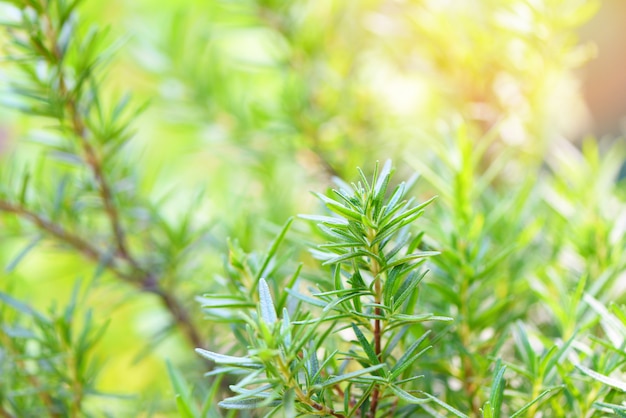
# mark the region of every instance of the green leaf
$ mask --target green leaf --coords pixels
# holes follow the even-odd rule
[[[308,354],[306,363],[307,373],[310,379],[309,384],[318,383],[314,380],[319,380],[318,374],[320,370],[318,361],[317,354],[315,347],[311,347]],[[307,353],[305,350],[305,356]]]
[[[289,348],[291,345],[291,324],[289,315],[287,309],[283,307],[283,312],[281,324],[281,336],[285,347]]]
[[[490,407],[493,412],[493,418],[499,418],[501,410],[503,398],[504,391],[506,383],[504,378],[504,374],[506,370],[506,366],[502,365],[500,359],[498,359],[495,366],[496,374],[494,378],[492,383],[489,402],[488,402]]]
[[[328,355],[324,360],[321,365],[315,364],[310,365],[317,367],[317,371],[311,377],[311,381],[318,385],[320,378],[320,373],[325,370],[329,363],[334,360],[335,357],[339,350],[335,350]],[[318,339],[323,342],[325,338]],[[316,347],[312,343],[312,348]],[[313,360],[317,362],[317,357]]]
[[[395,188],[393,193],[387,203],[384,211],[383,212],[383,217],[387,218],[391,215],[402,206],[398,204],[403,197],[406,190],[406,183],[402,182]]]
[[[293,218],[289,218],[283,227],[278,235],[274,240],[271,245],[262,262],[261,266],[256,273],[255,278],[255,286],[261,278],[266,272],[265,271],[270,262],[275,255],[280,245],[283,241],[290,227],[293,222]],[[253,291],[255,290],[254,286],[252,290]]]
[[[362,182],[362,186],[366,187],[365,188],[366,193],[371,193],[371,187],[366,177],[361,168],[357,168],[357,170],[359,174],[359,176]],[[377,171],[377,166],[376,169]]]
[[[225,409],[244,410],[255,409],[259,408],[266,407],[276,406],[280,404],[280,401],[273,401],[268,403],[266,399],[255,398],[241,399],[232,400],[231,398],[228,398],[218,403],[218,406]]]
[[[428,398],[418,398],[412,395],[400,388],[394,385],[391,385],[390,388],[393,393],[401,399],[411,404],[423,404],[432,401]]]
[[[241,298],[231,295],[214,295],[210,294],[202,297],[196,297],[196,301],[200,303],[203,308],[211,309],[224,308],[242,309],[247,308],[254,308],[255,304],[247,300],[242,297]]]
[[[342,309],[337,309],[337,306],[342,305],[345,309],[346,305],[345,302],[364,296],[371,295],[371,292],[366,290],[360,291],[354,291],[350,289],[345,289],[348,290],[348,294],[339,298],[335,299],[330,303],[325,306],[323,310],[325,312],[336,309],[342,313]],[[347,307],[349,310],[349,305]]]
[[[169,360],[166,363],[166,364],[171,383],[176,396],[176,402],[180,415],[185,418],[193,418],[199,416],[196,406],[191,402],[190,396],[191,392],[186,383],[183,377],[178,370],[175,369]]]
[[[262,366],[249,357],[237,357],[224,355],[199,348],[194,349],[199,355],[216,363],[219,364],[238,366],[246,368],[261,368]]]
[[[360,257],[370,257],[376,259],[380,262],[382,261],[374,254],[367,251],[360,250],[351,252],[329,259],[323,262],[322,265],[326,265],[335,264],[348,261],[349,260]]]
[[[421,392],[434,402],[445,409],[451,413],[456,417],[461,418],[469,418],[469,416],[459,411],[453,407],[446,403],[442,401],[436,397],[425,392]]]
[[[533,405],[554,392],[562,389],[562,386],[559,386],[551,388],[545,390],[538,396],[525,405],[519,410],[510,416],[510,418],[515,418],[520,416],[524,413]]]
[[[349,208],[334,200],[329,198],[325,195],[318,193],[314,193],[318,198],[323,201],[330,210],[343,217],[349,220],[352,220],[357,222],[361,222],[362,214],[354,210]]]
[[[327,305],[328,304],[322,301],[308,296],[289,288],[285,290],[291,295],[298,299],[314,306],[321,307],[326,307]]]
[[[601,317],[601,323],[608,337],[615,346],[621,346],[626,338],[626,327],[615,315],[611,314],[607,308],[599,301],[588,294],[585,294],[583,298],[586,303]]]
[[[287,302],[287,298],[289,294],[287,290],[292,289],[296,282],[300,274],[303,267],[303,263],[299,263],[295,271],[288,281],[284,286],[286,291],[280,293],[281,295],[278,301],[277,308],[279,310],[283,310]]]
[[[308,215],[302,214],[298,216],[302,219],[308,220],[312,221],[327,225],[334,225],[345,226],[349,224],[349,222],[343,218],[317,215]]]
[[[546,367],[554,365],[558,358],[558,352],[560,351],[558,346],[554,345],[548,351],[543,354],[539,363],[539,372],[538,370],[540,376],[545,376],[551,371]],[[567,347],[567,344],[564,346]]]
[[[365,247],[364,243],[356,241],[352,241],[354,242],[341,242],[337,243],[323,244],[319,245],[320,250],[321,249],[328,250],[340,250],[346,248],[352,248]],[[339,251],[334,251],[337,252],[341,252]]]
[[[392,166],[392,161],[388,159],[385,163],[378,177],[373,189],[373,194],[375,199],[379,200],[383,199],[393,171]]]
[[[180,417],[187,418],[194,418],[200,415],[195,415],[190,406],[187,402],[181,395],[177,394],[176,393],[175,398],[175,399],[177,407],[179,414]]]
[[[412,254],[411,254],[393,261],[385,266],[383,271],[400,265],[405,264],[424,258],[435,256],[440,254],[440,252],[434,251],[426,251]]]
[[[7,294],[0,292],[0,300],[20,312],[27,315],[32,316],[45,323],[49,322],[48,318],[37,311],[28,305],[18,300],[13,298]]]
[[[277,322],[277,316],[271,294],[267,283],[265,279],[261,277],[259,284],[259,288],[260,308],[261,316],[264,322],[269,325],[272,325]]]
[[[611,410],[621,417],[626,417],[626,406],[613,404],[602,402],[596,402],[592,405],[597,408],[606,408]]]
[[[575,365],[580,371],[594,379],[606,385],[619,390],[626,393],[626,382],[621,381],[599,373],[588,368],[582,365],[578,364],[579,365]]]
[[[519,351],[522,356],[524,360],[524,364],[531,368],[530,373],[531,371],[532,376],[536,376],[537,372],[537,359],[536,354],[533,349],[528,338],[525,327],[521,321],[517,321],[516,324],[517,332],[514,333],[514,339]]]
[[[230,401],[241,400],[252,397],[267,399],[271,397],[273,393],[267,391],[273,388],[273,384],[268,384],[256,387],[252,389],[248,389],[244,387],[244,383],[242,380],[237,386],[233,385],[229,386],[230,390],[238,395],[228,398]],[[250,383],[247,381],[246,385]]]
[[[372,373],[385,367],[385,364],[377,364],[377,365],[358,370],[345,374],[339,376],[335,376],[330,378],[325,381],[320,385],[322,388],[332,386],[344,381],[352,379],[363,375]]]
[[[367,246],[367,242],[360,236],[353,236],[350,232],[345,230],[343,226],[341,227],[329,227],[322,224],[317,224],[318,230],[328,239],[332,241],[336,241],[340,242],[347,241],[356,241],[360,242],[362,246]]]
[[[435,196],[419,205],[406,211],[392,219],[389,219],[390,215],[388,215],[380,221],[383,228],[372,242],[374,244],[378,243],[391,234],[408,224],[419,218],[423,213],[423,209],[435,200],[437,197]],[[408,205],[412,201],[408,201],[405,205]]]
[[[9,273],[13,272],[20,262],[24,259],[26,255],[38,245],[41,241],[43,237],[41,236],[37,236],[20,251],[6,267],[5,270],[8,274]]]
[[[495,418],[495,413],[496,413],[493,407],[491,406],[490,401],[487,401],[483,406],[480,411],[482,412],[482,418]]]
[[[296,394],[294,389],[290,387],[285,393],[283,397],[283,401],[280,407],[283,413],[283,417],[297,417],[296,406]]]
[[[396,321],[401,322],[404,326],[404,324],[424,322],[429,321],[452,321],[455,319],[450,317],[436,316],[432,313],[428,313],[415,315],[410,315],[397,313],[392,315],[391,319],[395,322]]]
[[[361,331],[356,324],[352,323],[352,328],[357,338],[359,343],[363,349],[369,359],[371,364],[380,364],[380,361],[374,349]]]
[[[410,273],[393,297],[394,301],[395,308],[397,309],[402,306],[403,302],[408,298],[418,285],[428,272],[428,270],[426,270],[418,277],[416,272],[414,271]]]
[[[392,368],[391,371],[391,379],[394,380],[415,361],[430,347],[427,347],[420,352],[415,354],[417,350],[424,340],[427,338],[431,331],[429,330],[411,345]]]
[[[31,174],[28,170],[23,177],[22,180],[20,192],[18,201],[22,206],[26,206],[26,202],[27,192],[29,187],[29,183],[31,178]]]
[[[217,397],[221,389],[221,385],[224,375],[220,375],[215,378],[211,383],[209,387],[209,392],[204,398],[202,410],[200,416],[204,418],[222,418],[221,414],[217,411],[216,407],[217,401]]]

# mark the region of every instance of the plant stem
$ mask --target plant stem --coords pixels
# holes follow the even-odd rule
[[[318,403],[305,394],[300,387],[294,380],[294,377],[288,367],[280,356],[278,359],[278,367],[283,377],[287,382],[286,386],[294,389],[296,395],[301,402],[308,405],[314,409],[323,413],[328,416],[329,415],[338,418],[345,418],[345,415],[344,415],[325,405]]]
[[[137,266],[133,266],[131,273],[125,271],[119,263],[127,261],[114,257],[104,266],[119,278],[145,292],[152,293],[159,298],[181,330],[190,344],[196,347],[202,346],[202,339],[187,310],[176,297],[161,286],[151,273],[145,271]],[[101,262],[106,259],[105,252],[81,237],[68,231],[60,225],[51,222],[41,215],[29,210],[23,206],[0,200],[0,211],[13,214],[34,224],[37,228],[78,251],[82,255],[94,262]]]
[[[382,334],[380,317],[382,313],[380,307],[375,307],[374,312],[375,316],[373,329],[374,339],[374,350],[379,362],[382,362]],[[374,278],[374,286],[375,304],[378,305],[382,302],[382,286],[380,274],[380,265],[376,259],[371,259],[370,271]],[[375,418],[380,396],[380,391],[378,385],[375,385],[371,397],[370,408],[367,414],[367,418]],[[371,228],[368,232],[368,236],[369,242],[372,242],[376,236],[376,231]],[[379,248],[377,243],[369,249],[374,254],[379,255]]]
[[[10,413],[1,406],[0,407],[0,417],[5,418],[15,418]]]
[[[71,100],[69,105],[74,113],[75,133],[80,136],[85,151],[87,164],[91,167],[94,177],[99,185],[100,193],[105,211],[110,220],[111,226],[115,239],[119,255],[135,267],[139,265],[131,255],[127,247],[125,233],[120,221],[120,217],[117,209],[114,203],[110,187],[104,176],[101,164],[93,148],[88,142],[83,134],[77,134],[83,130],[82,125],[75,125],[83,123],[76,114],[76,104]]]
[[[98,190],[107,216],[110,222],[119,255],[134,267],[138,266],[137,261],[130,255],[126,241],[125,234],[109,183],[105,177],[102,162],[89,139],[89,132],[83,116],[78,108],[77,94],[68,90],[62,65],[64,57],[62,52],[58,47],[58,38],[59,34],[55,32],[49,18],[46,17],[48,30],[46,34],[52,45],[49,64],[58,67],[58,75],[59,95],[64,100],[67,117],[64,113],[58,118],[61,125],[68,119],[71,125],[71,131],[79,140],[85,155],[85,161],[90,168],[98,186]]]
[[[21,205],[15,204],[4,200],[0,200],[0,212],[4,212],[13,214],[34,224],[36,227],[77,250],[84,256],[94,261],[99,261],[101,258],[100,250],[95,247],[87,241],[80,237],[68,231],[59,225],[49,221],[44,217],[32,211]]]
[[[539,381],[536,377],[533,382],[530,400],[534,399],[538,397],[540,393],[541,387],[541,381]],[[537,402],[528,409],[527,416],[530,417],[534,417],[538,406]]]
[[[203,347],[203,339],[195,326],[190,316],[189,312],[171,292],[159,287],[152,292],[159,297],[161,301],[171,314],[174,320],[189,342],[195,347]]]
[[[94,177],[103,207],[111,227],[115,252],[113,259],[105,266],[121,279],[132,284],[141,290],[157,295],[188,340],[194,347],[202,346],[202,338],[192,322],[189,314],[184,306],[170,293],[158,284],[158,279],[152,273],[143,269],[140,262],[132,254],[129,248],[120,214],[113,195],[112,188],[104,173],[103,162],[96,149],[91,142],[95,134],[88,129],[88,124],[79,106],[80,90],[72,91],[67,88],[64,51],[60,47],[58,29],[47,14],[40,16],[43,35],[46,42],[42,42],[39,38],[40,34],[34,32],[28,34],[31,44],[51,67],[56,69],[56,81],[58,98],[63,105],[64,112],[58,116],[59,123],[78,139],[82,148],[86,164]],[[81,237],[69,232],[61,226],[52,222],[20,205],[0,200],[0,211],[12,213],[35,224],[38,228],[72,247],[91,260],[99,262],[106,260],[105,253]],[[90,69],[85,69],[85,76],[91,78]],[[129,272],[121,267],[125,264],[131,267]]]
[[[460,292],[460,305],[459,310],[461,323],[460,324],[459,334],[462,346],[466,349],[461,353],[463,372],[463,388],[468,397],[469,405],[475,416],[480,416],[480,404],[476,394],[477,387],[475,379],[475,375],[472,360],[469,354],[469,348],[471,344],[471,330],[469,324],[469,311],[468,306],[469,280],[464,275],[461,279]]]

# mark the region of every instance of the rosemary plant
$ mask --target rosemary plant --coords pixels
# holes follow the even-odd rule
[[[108,42],[106,31],[95,27],[85,28],[75,14],[80,1],[19,0],[11,2],[17,15],[13,20],[3,21],[9,36],[7,60],[13,63],[7,105],[30,116],[42,119],[49,130],[42,148],[50,162],[44,162],[37,171],[30,171],[17,158],[0,170],[5,181],[0,186],[0,212],[17,218],[20,223],[13,223],[14,230],[35,231],[34,237],[16,259],[20,260],[46,237],[97,265],[96,274],[106,271],[122,282],[142,291],[156,296],[170,315],[175,327],[195,346],[202,344],[202,338],[186,308],[173,291],[165,289],[164,276],[175,276],[177,259],[173,255],[202,235],[200,231],[188,231],[188,220],[183,219],[179,225],[168,225],[163,215],[138,193],[139,186],[130,162],[121,158],[121,151],[132,137],[131,123],[142,109],[132,107],[128,95],[118,99],[105,92],[105,71],[115,48]]]
[[[3,327],[0,337],[0,416],[4,418],[33,416],[62,417],[74,418],[95,416],[93,408],[86,407],[86,400],[99,394],[95,386],[97,376],[101,366],[92,352],[106,330],[106,326],[94,323],[91,310],[87,308],[85,314],[84,295],[79,295],[77,286],[68,305],[60,312],[53,306],[47,315],[42,313],[0,291],[0,317]]]
[[[585,281],[580,281],[568,306],[579,311],[577,332],[549,338],[540,335],[527,316],[485,295],[497,285],[485,271],[516,271],[520,266],[506,245],[493,263],[479,264],[453,256],[461,250],[452,248],[444,257],[430,250],[438,237],[446,238],[430,226],[431,237],[414,231],[411,226],[433,199],[415,206],[404,198],[414,181],[399,184],[391,193],[387,193],[392,171],[388,161],[379,173],[377,165],[371,183],[359,169],[360,182],[349,185],[340,180],[330,196],[317,194],[332,216],[300,215],[304,219],[315,222],[326,242],[310,252],[330,270],[325,274],[301,273],[301,265],[292,275],[276,274],[285,259],[277,259],[277,250],[292,222],[288,222],[260,263],[248,264],[241,250],[234,246],[230,259],[229,293],[208,294],[199,299],[210,319],[230,323],[236,338],[235,357],[199,348],[198,353],[218,365],[208,376],[241,375],[241,381],[229,388],[236,394],[219,402],[220,408],[243,411],[259,408],[267,414],[339,416],[428,416],[533,417],[544,410],[564,417],[571,411],[589,417],[598,409],[620,413],[623,407],[612,402],[623,383],[609,375],[624,365],[624,357],[616,354],[624,344],[623,311],[614,306],[609,310],[585,291]],[[453,298],[454,280],[470,280],[472,293],[481,297],[484,307],[477,312],[467,311],[468,296]],[[598,317],[609,341],[595,339],[588,347],[578,335],[597,325]],[[430,284],[422,291],[428,296],[420,298],[420,283],[427,273],[427,263],[437,269],[434,277],[442,282]],[[533,289],[511,282],[497,292],[522,291],[527,304]],[[495,242],[500,231],[483,230],[485,242]],[[449,314],[460,313],[458,317],[433,315],[429,308],[447,309]],[[508,221],[495,212],[487,217],[494,226]],[[469,272],[478,269],[470,277],[452,277],[453,271]],[[526,245],[523,255],[538,251],[533,245]],[[497,333],[484,337],[486,327],[495,327]],[[452,323],[452,327],[433,327],[434,322]],[[463,197],[443,190],[447,199]],[[524,187],[512,200],[528,195]],[[455,378],[461,381],[460,391],[452,387]],[[427,174],[431,181],[440,184],[432,171]],[[483,253],[471,251],[466,254],[481,258]],[[438,349],[428,351],[430,338]],[[511,398],[511,383],[519,392]],[[448,222],[444,213],[434,218]],[[443,248],[463,243],[453,240]],[[461,269],[457,263],[469,263]],[[450,363],[442,354],[453,359]]]
[[[0,418],[100,416],[102,385],[141,393],[125,385],[132,371],[122,359],[118,326],[149,322],[151,329],[140,337],[150,352],[172,332],[181,337],[158,353],[161,370],[150,365],[142,386],[149,393],[103,412],[102,416],[175,415],[191,418],[270,416],[525,418],[626,416],[626,289],[626,197],[623,141],[608,147],[590,140],[576,146],[553,139],[562,135],[553,128],[553,80],[571,76],[572,58],[586,55],[575,46],[576,30],[594,11],[599,1],[481,0],[463,6],[378,2],[269,1],[265,0],[193,2],[196,9],[173,13],[174,2],[163,2],[149,15],[160,22],[158,34],[140,40],[141,57],[130,72],[160,84],[152,112],[112,89],[120,72],[108,31],[86,24],[78,12],[110,7],[78,0],[0,0],[0,102],[11,111],[0,115],[18,135],[0,126],[0,303]],[[312,211],[301,190],[326,188],[329,178],[388,156],[419,171],[425,180],[394,183],[390,161],[351,185],[336,179],[337,189],[317,196],[327,212],[276,226],[291,214]],[[98,303],[58,286],[59,306],[45,313],[39,305],[50,300],[44,280],[58,273],[47,266],[66,254],[65,281],[84,275]],[[140,295],[150,305],[141,318],[124,318],[108,328],[95,324],[117,306]],[[168,143],[182,144],[192,164],[161,169],[146,153]],[[177,188],[188,177],[201,178],[211,197],[187,189],[166,199],[175,172]],[[132,134],[140,116],[152,142],[141,150]],[[97,350],[107,343],[106,354],[122,371],[100,366]],[[521,30],[501,25],[519,14],[528,17]],[[250,251],[265,241],[265,231],[277,236],[262,252]],[[165,364],[176,396],[165,393]],[[301,251],[320,238],[323,242],[302,259]],[[223,275],[216,274],[222,252],[228,252]],[[208,368],[209,386],[197,373]],[[465,121],[444,127],[459,114]],[[320,37],[319,22],[331,22]],[[416,46],[413,34],[427,40]]]
[[[299,414],[313,414],[341,417],[373,417],[394,415],[406,404],[424,404],[437,398],[418,390],[416,362],[428,348],[428,332],[415,333],[412,326],[427,321],[448,321],[452,319],[419,310],[419,284],[428,272],[423,267],[425,260],[438,253],[418,250],[423,234],[412,232],[412,225],[422,214],[432,199],[417,205],[405,196],[412,182],[400,184],[387,194],[393,168],[389,160],[380,171],[376,168],[371,183],[360,170],[360,181],[350,186],[341,181],[331,197],[317,194],[334,216],[301,215],[304,219],[313,221],[328,241],[312,253],[329,269],[327,277],[315,279],[315,287],[304,293],[296,272],[283,292],[273,295],[266,280],[258,275],[245,291],[257,291],[256,304],[246,312],[234,312],[230,315],[246,324],[240,335],[248,351],[244,356],[233,357],[201,349],[197,352],[221,366],[208,374],[236,373],[245,375],[238,384],[230,388],[237,394],[220,402],[220,407],[234,409],[271,407]],[[206,295],[202,300],[206,308],[224,307],[217,297]]]

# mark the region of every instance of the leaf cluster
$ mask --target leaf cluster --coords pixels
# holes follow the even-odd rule
[[[33,416],[70,417],[97,416],[84,405],[90,397],[103,395],[96,388],[96,380],[102,364],[94,357],[94,349],[107,329],[106,324],[97,324],[93,319],[91,309],[81,316],[84,294],[79,297],[77,287],[68,305],[60,311],[53,306],[48,314],[44,314],[4,293],[0,293],[0,318],[2,322],[2,328],[0,332],[0,368],[2,375],[0,382],[0,411],[3,417]]]
[[[202,13],[172,13],[164,3],[153,16],[169,15],[155,45],[145,46],[161,66],[141,54],[144,70],[162,82],[160,110],[168,117],[151,117],[152,149],[174,142],[194,143],[200,176],[211,185],[211,200],[201,192],[186,200],[146,176],[152,169],[129,141],[140,110],[129,97],[111,94],[110,64],[118,43],[111,47],[107,30],[86,26],[77,14],[84,2],[64,0],[11,0],[3,26],[8,39],[1,82],[9,81],[0,101],[29,116],[28,123],[46,125],[46,134],[28,131],[36,157],[20,149],[0,165],[0,222],[3,246],[10,236],[20,245],[6,271],[18,275],[29,254],[50,242],[86,259],[94,276],[120,285],[129,300],[138,292],[154,296],[168,315],[145,345],[148,353],[173,332],[181,333],[209,364],[210,390],[186,383],[191,377],[178,371],[184,355],[168,367],[179,413],[184,417],[272,415],[380,416],[585,417],[624,415],[624,279],[626,242],[622,143],[607,147],[590,139],[577,146],[553,138],[552,84],[555,73],[564,78],[586,50],[576,47],[575,28],[590,16],[599,2],[531,2],[483,0],[470,7],[408,3],[389,9],[384,2],[337,2],[215,1],[196,4]],[[45,316],[1,293],[0,322],[3,331],[0,415],[87,415],[96,375],[89,356],[99,332],[88,317],[76,326],[75,304]],[[316,233],[289,219],[282,229],[258,221],[280,222],[307,205],[301,189],[326,187],[326,178],[395,153],[425,179],[394,184],[391,163],[376,166],[370,179],[362,171],[353,185],[336,179],[337,189],[317,196],[325,206],[324,214],[300,216],[314,224]],[[197,251],[224,246],[223,233],[234,236],[228,244],[224,275],[205,281],[215,251]],[[207,320],[202,328],[190,307],[201,286],[207,293],[197,299]],[[263,252],[246,251],[263,241],[264,229],[279,233]],[[324,240],[312,253],[298,265],[299,250],[317,238]],[[417,83],[421,106],[403,103]],[[506,25],[519,13],[527,17],[527,29]],[[220,222],[196,222],[207,206]],[[371,79],[375,72],[385,81],[383,88]],[[549,44],[542,37],[545,32],[557,34]],[[465,122],[443,124],[460,114]],[[412,71],[417,61],[427,71]],[[537,77],[537,67],[550,76]]]
[[[415,338],[409,330],[416,323],[450,319],[416,311],[418,287],[426,272],[421,270],[423,260],[434,253],[417,250],[422,234],[413,235],[409,230],[431,201],[416,205],[404,196],[410,185],[401,182],[390,194],[388,188],[393,170],[389,160],[379,172],[377,166],[370,183],[362,172],[360,182],[351,186],[339,181],[340,189],[332,191],[336,199],[318,195],[334,216],[301,215],[305,219],[314,221],[327,240],[312,253],[332,268],[327,277],[313,278],[317,290],[302,291],[297,272],[287,282],[284,293],[273,297],[267,281],[260,276],[248,285],[259,292],[254,304],[245,286],[239,289],[247,293],[238,298],[207,294],[200,300],[208,312],[222,307],[239,310],[228,315],[237,326],[235,333],[246,354],[232,357],[199,348],[198,353],[219,365],[209,375],[230,373],[243,376],[239,383],[231,388],[235,395],[220,402],[220,407],[234,409],[269,408],[268,417],[281,410],[328,416],[381,416],[394,413],[400,402],[414,404],[428,403],[433,399],[411,387],[419,377],[411,373],[416,362],[426,350],[427,332]],[[284,237],[290,221],[277,240]]]

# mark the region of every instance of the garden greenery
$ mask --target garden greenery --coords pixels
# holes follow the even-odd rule
[[[169,116],[164,118],[113,89],[120,46],[107,31],[87,25],[78,12],[90,4],[66,0],[3,0],[2,104],[24,128],[24,143],[6,152],[0,130],[0,184],[0,257],[8,255],[0,293],[0,417],[164,416],[203,417],[265,416],[404,417],[581,417],[626,416],[626,193],[623,170],[626,153],[623,141],[586,140],[577,146],[562,138],[547,102],[553,80],[571,77],[569,70],[588,49],[578,49],[573,31],[595,11],[596,2],[482,1],[473,9],[410,3],[388,11],[382,3],[320,2],[216,1],[196,6],[212,18],[210,27],[190,13],[171,16],[148,57],[144,76],[163,80],[163,101],[152,104]],[[152,301],[143,318],[158,323],[133,354],[137,362],[158,360],[157,378],[148,379],[160,403],[124,394],[132,369],[113,377],[115,390],[102,389],[124,337],[115,327],[137,321],[132,316],[121,321],[111,312],[142,298]],[[155,171],[134,145],[146,119],[153,126],[150,141],[173,153],[184,134],[209,141],[193,145],[203,160],[189,169],[211,170],[206,190],[184,194]],[[70,256],[71,297],[60,291],[43,301],[20,286],[30,269],[48,253]],[[385,102],[376,80],[387,77],[389,89],[416,91],[395,46],[404,46],[428,68],[419,82],[424,104],[411,114],[403,102]],[[504,27],[518,11],[540,32]],[[405,35],[413,31],[428,41],[415,46]],[[544,45],[540,34],[546,31],[563,35]],[[249,41],[250,63],[236,54]],[[359,20],[371,29],[366,35],[353,26]],[[319,19],[330,22],[324,35],[319,34]],[[174,394],[158,386],[168,379]],[[546,77],[535,77],[535,67],[544,69]],[[372,34],[388,33],[387,44]],[[306,200],[311,189],[319,202]],[[112,334],[113,346],[101,348]]]

